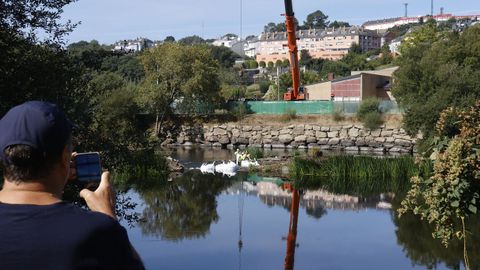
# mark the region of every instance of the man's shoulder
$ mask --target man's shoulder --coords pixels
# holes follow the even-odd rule
[[[85,225],[90,224],[90,225],[94,224],[98,226],[103,226],[108,227],[115,226],[119,226],[119,224],[116,220],[105,214],[85,209],[79,206],[67,203],[64,203],[64,211],[63,209],[64,214],[69,216],[70,218],[78,220]]]

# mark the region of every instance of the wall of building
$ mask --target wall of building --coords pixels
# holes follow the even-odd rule
[[[367,51],[376,48],[380,48],[381,42],[381,37],[376,33],[372,31],[368,31],[359,27],[353,27],[349,28],[339,28],[317,29],[303,30],[297,31],[298,42],[297,43],[299,50],[308,50],[310,54],[313,58],[321,58],[335,60],[340,59],[347,54],[350,48],[353,43],[359,44],[363,51]],[[283,60],[289,58],[287,42],[287,36],[286,32],[281,32],[277,33],[263,33],[257,42],[256,57],[256,61],[274,62],[278,60]]]
[[[384,100],[388,100],[390,99],[386,93],[383,89],[383,86],[387,84],[391,79],[390,77],[382,76],[371,74],[362,74],[362,100],[370,97],[374,97],[379,98]]]
[[[331,81],[310,85],[305,86],[307,89],[309,97],[309,100],[330,100],[331,98],[331,88],[332,84]]]
[[[361,76],[357,76],[349,79],[345,79],[338,81],[333,81],[332,83],[331,92],[334,96],[335,101],[336,100],[353,100],[357,99],[357,100],[361,99]]]

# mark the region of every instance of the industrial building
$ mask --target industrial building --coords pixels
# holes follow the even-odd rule
[[[316,84],[306,86],[308,93],[309,100],[324,100],[345,101],[360,101],[369,97],[375,97],[380,99],[393,101],[395,100],[390,91],[393,72],[399,68],[397,67],[390,68],[376,71],[362,71],[352,72],[352,75],[350,76]]]

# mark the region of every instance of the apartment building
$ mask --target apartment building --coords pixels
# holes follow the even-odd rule
[[[355,43],[360,45],[362,51],[366,51],[380,47],[381,43],[381,37],[374,31],[367,30],[361,27],[355,26],[353,27],[330,28],[322,29],[317,29],[301,30],[297,31],[297,43],[299,50],[308,50],[311,56],[315,58],[321,58],[337,60],[347,54],[352,44]],[[289,59],[287,40],[287,32],[273,32],[271,33],[262,33],[257,41],[256,52],[256,59],[259,63],[261,61],[270,62],[275,62],[279,60]]]
[[[384,19],[379,20],[367,21],[361,26],[369,30],[386,30],[394,27],[408,24],[412,24],[419,23],[422,21],[426,21],[430,19],[434,19],[438,22],[445,22],[451,19],[459,20],[478,21],[480,15],[468,15],[456,16],[452,14],[442,14],[444,13],[431,16],[405,17],[401,17]]]

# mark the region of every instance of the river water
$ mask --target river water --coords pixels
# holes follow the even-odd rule
[[[392,193],[376,194],[336,194],[328,190],[317,188],[309,190],[293,190],[286,180],[272,177],[260,177],[254,174],[240,173],[233,177],[200,173],[197,169],[202,162],[232,159],[232,151],[197,149],[188,150],[178,149],[170,154],[187,166],[187,172],[181,177],[162,185],[129,190],[125,195],[138,205],[132,211],[138,214],[139,222],[122,222],[128,229],[130,240],[143,259],[147,269],[330,269],[463,269],[463,250],[460,244],[444,249],[439,242],[431,239],[431,227],[410,214],[398,219],[395,212],[401,200],[401,195]],[[295,214],[295,202],[298,202],[298,215]],[[478,248],[471,255],[479,255]],[[479,262],[477,258],[470,261]]]

